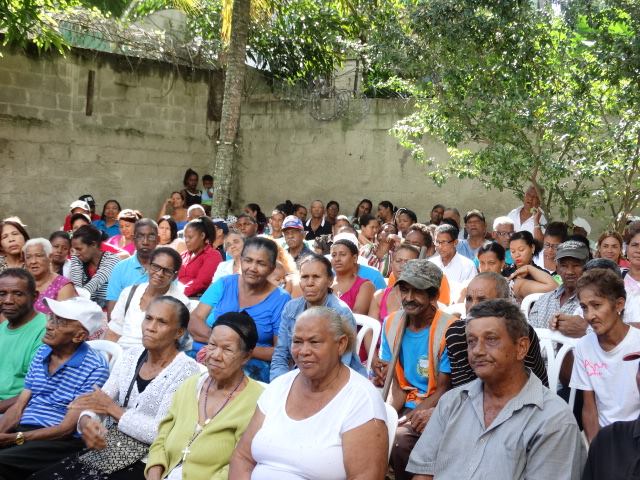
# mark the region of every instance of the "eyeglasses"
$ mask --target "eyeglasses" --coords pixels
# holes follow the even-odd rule
[[[155,263],[150,263],[150,271],[153,273],[160,273],[164,276],[173,276],[176,272],[175,270],[163,267]]]
[[[495,234],[500,237],[508,237],[510,238],[513,234],[515,232],[506,232],[494,231]]]
[[[156,241],[158,237],[156,234],[146,234],[148,235],[142,234],[136,234],[134,237],[135,240],[142,241],[140,240]]]
[[[546,242],[544,242],[543,245],[544,249],[555,250],[557,249],[559,244],[553,244]]]
[[[443,245],[448,245],[452,244],[457,240],[446,240],[440,241],[436,240],[435,242],[434,240],[434,245],[438,246]]]
[[[55,328],[61,327],[65,327],[69,325],[69,321],[70,322],[74,320],[70,320],[59,317],[54,314],[50,314],[48,318],[48,322]]]

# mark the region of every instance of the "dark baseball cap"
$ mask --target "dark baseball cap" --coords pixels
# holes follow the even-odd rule
[[[589,257],[589,251],[586,245],[582,242],[574,240],[569,240],[558,245],[556,252],[556,261],[557,261],[563,258],[574,258],[582,261],[586,261]]]
[[[91,207],[95,207],[96,203],[94,197],[90,194],[85,194],[81,196],[80,195],[79,200],[81,200],[87,202]]]
[[[480,219],[481,221],[486,222],[485,216],[484,215],[480,210],[476,209],[472,209],[465,214],[464,218],[464,222],[467,222],[470,218],[475,216],[476,217]]]
[[[415,259],[407,262],[398,279],[397,282],[405,282],[417,289],[422,290],[426,290],[432,287],[439,289],[443,275],[442,271],[433,263],[425,259]]]

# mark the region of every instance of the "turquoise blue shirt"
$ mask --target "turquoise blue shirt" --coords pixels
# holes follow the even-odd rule
[[[140,263],[135,253],[133,256],[121,261],[116,264],[111,273],[108,284],[106,298],[107,301],[117,301],[121,293],[126,287],[137,284],[148,282],[148,274],[146,270]]]
[[[105,233],[110,237],[120,234],[119,222],[117,222],[108,228],[104,220],[96,220],[91,223],[95,226],[101,231]]]

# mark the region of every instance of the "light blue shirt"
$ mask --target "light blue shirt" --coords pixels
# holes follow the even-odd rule
[[[278,333],[278,341],[273,354],[270,370],[270,381],[290,371],[293,360],[291,353],[291,344],[294,326],[296,320],[308,307],[304,298],[300,297],[289,301],[283,309]],[[352,313],[347,304],[332,294],[328,294],[324,306],[334,309],[342,316],[346,317],[350,322],[355,331],[356,323]],[[368,374],[359,359],[357,352],[354,350],[343,353],[342,362],[364,376]]]
[[[377,269],[370,266],[366,265],[359,264],[358,274],[357,275],[363,278],[372,282],[377,290],[386,288],[387,286],[384,278],[381,273]]]
[[[121,293],[126,287],[137,284],[148,282],[148,274],[146,270],[140,263],[136,255],[135,255],[117,263],[111,273],[108,283],[106,298],[107,301],[117,301]]]

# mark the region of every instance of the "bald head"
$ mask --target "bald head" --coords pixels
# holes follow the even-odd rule
[[[465,308],[467,312],[475,305],[486,300],[499,299],[510,299],[509,287],[505,278],[494,272],[484,272],[476,276],[469,284],[466,291],[465,302]]]

